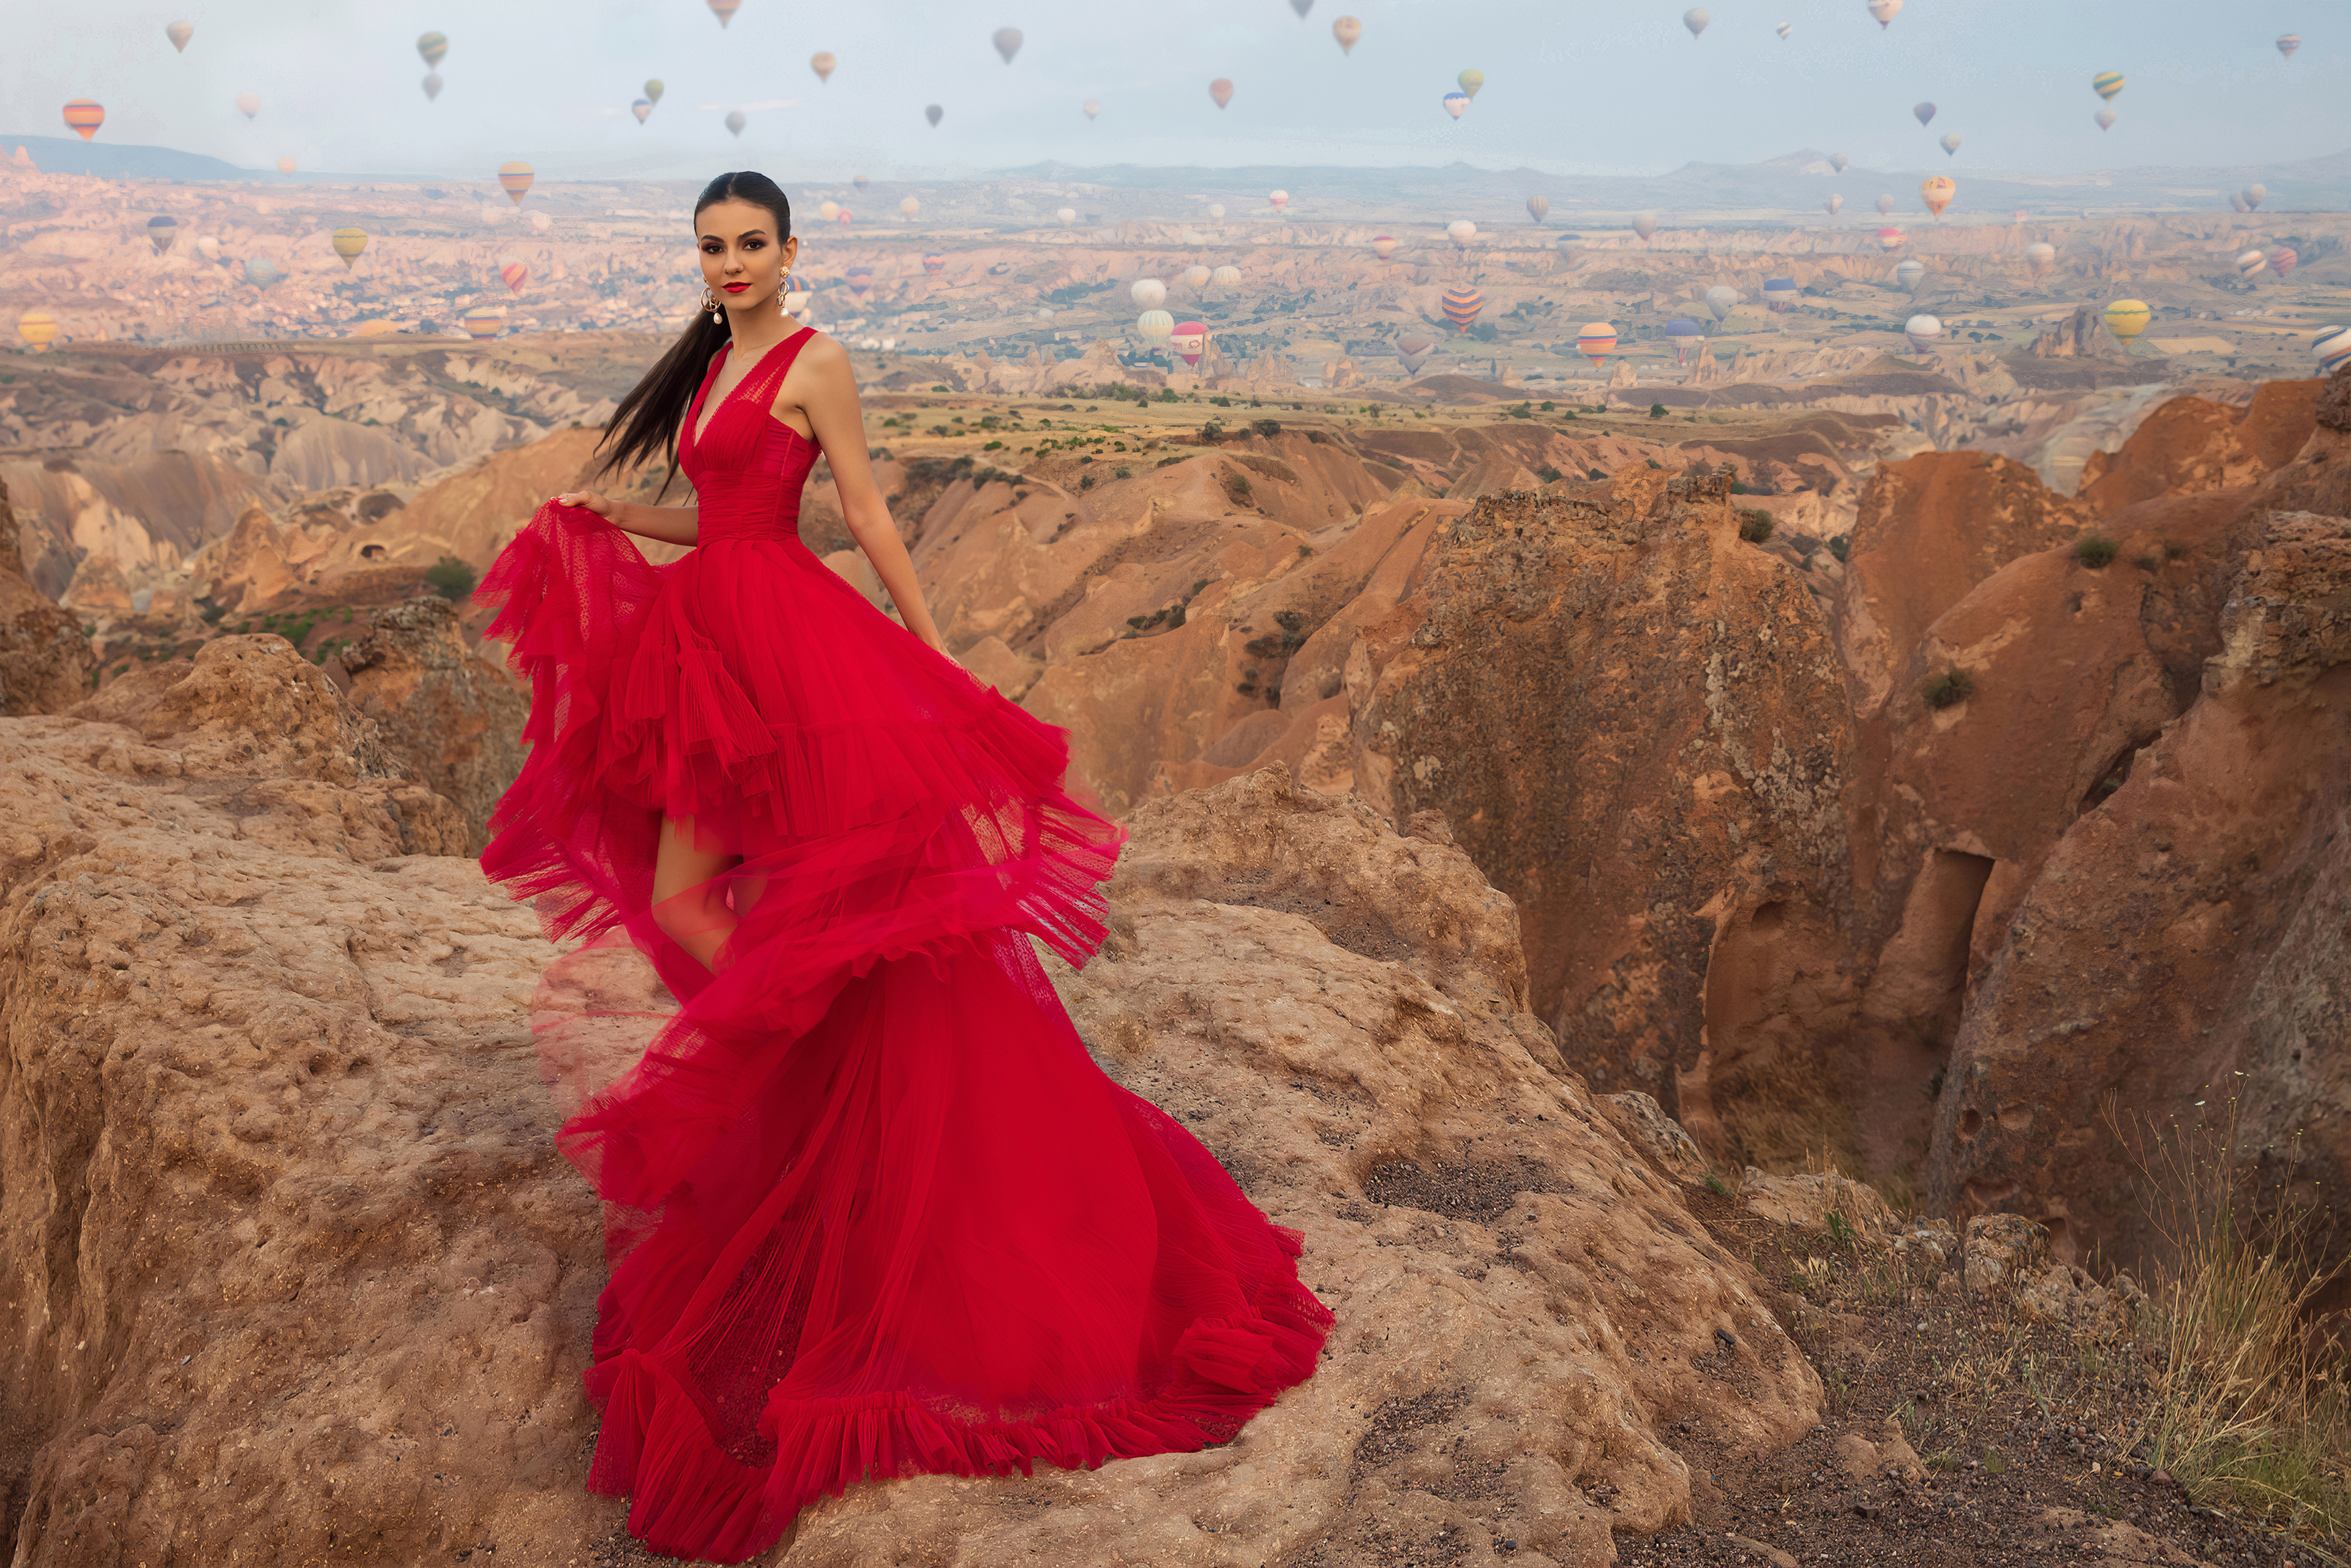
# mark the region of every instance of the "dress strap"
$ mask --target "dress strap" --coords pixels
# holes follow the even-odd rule
[[[738,393],[766,416],[771,413],[773,402],[798,355],[817,334],[814,327],[808,327],[777,345],[758,365],[755,366],[738,388]]]

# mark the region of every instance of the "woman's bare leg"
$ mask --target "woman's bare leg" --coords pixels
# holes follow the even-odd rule
[[[694,818],[664,819],[660,836],[653,894],[653,918],[662,931],[704,966],[716,971],[716,956],[737,923],[737,916],[726,902],[724,885],[716,880],[737,862],[737,858],[698,846]]]

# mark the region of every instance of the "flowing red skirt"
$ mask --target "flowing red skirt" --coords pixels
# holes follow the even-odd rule
[[[1081,964],[1103,936],[1102,890],[1123,835],[1067,791],[1065,738],[927,650],[790,538],[725,539],[660,569],[601,517],[550,504],[505,551],[481,586],[533,687],[529,763],[496,813],[485,870],[538,905],[551,935],[585,944],[549,980],[576,986],[581,967],[624,939],[646,956],[677,1002],[653,1016],[578,999],[549,1007],[541,1053],[553,1086],[578,1106],[559,1142],[605,1198],[610,1261],[587,1389],[604,1412],[590,1486],[632,1498],[630,1529],[664,1553],[736,1562],[772,1546],[805,1503],[862,1479],[925,1473],[1004,1474],[1220,1443],[1313,1368],[1332,1316],[1296,1278],[1299,1235],[1270,1223],[1195,1138],[1095,1066],[1046,979],[1030,938]],[[704,846],[740,859],[721,880],[737,924],[712,972],[685,955],[653,916],[653,873],[662,818],[695,817]]]

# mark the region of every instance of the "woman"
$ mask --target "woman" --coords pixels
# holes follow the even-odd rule
[[[1071,1467],[1220,1442],[1313,1368],[1331,1315],[1296,1280],[1297,1234],[1272,1227],[1182,1127],[1096,1069],[1042,973],[1029,937],[1081,964],[1103,936],[1102,891],[1123,835],[1065,791],[1065,737],[977,684],[947,656],[870,470],[851,366],[841,348],[784,317],[780,299],[798,250],[784,194],[759,173],[715,179],[695,204],[705,310],[613,414],[602,473],[667,452],[694,485],[694,506],[634,505],[587,489],[553,497],[496,561],[482,586],[533,685],[529,762],[496,812],[485,871],[538,905],[555,936],[633,942],[680,1002],[640,1061],[564,1124],[559,1144],[604,1196],[612,1279],[602,1297],[587,1389],[604,1412],[590,1486],[633,1497],[629,1527],[659,1552],[736,1562],[774,1545],[807,1501],[867,1478]],[[820,450],[829,457],[848,524],[900,610],[893,624],[796,538],[799,492]],[[647,566],[628,533],[696,547],[671,567]]]

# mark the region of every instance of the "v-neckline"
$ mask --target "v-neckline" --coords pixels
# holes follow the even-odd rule
[[[765,350],[732,388],[710,404],[708,395],[726,362],[731,361],[734,341],[730,339],[715,360],[711,381],[705,387],[703,401],[706,406],[696,410],[693,441],[698,451],[704,443],[708,430],[727,401],[756,376],[768,359],[810,329],[803,327]]]

